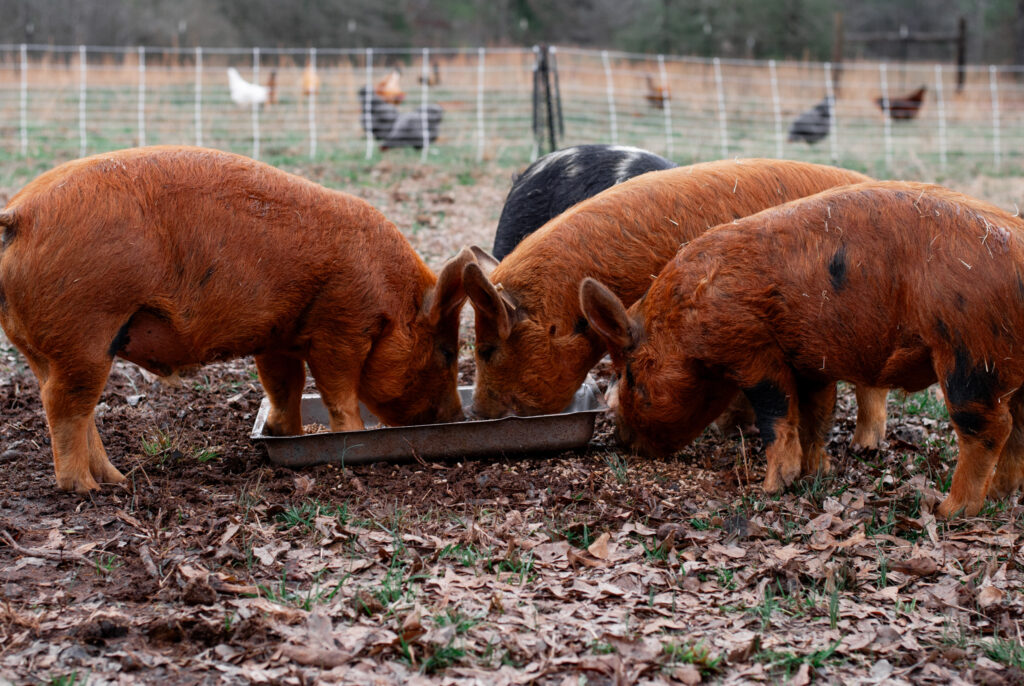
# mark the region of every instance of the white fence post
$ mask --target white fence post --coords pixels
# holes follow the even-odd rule
[[[317,152],[316,99],[316,93],[317,89],[314,85],[316,82],[316,47],[310,47],[308,69],[312,72],[311,86],[308,93],[309,99],[308,115],[309,135],[309,153],[310,159],[314,159]]]
[[[664,90],[664,97],[662,101],[665,123],[666,147],[666,155],[669,160],[673,157],[673,144],[672,131],[671,108],[671,91],[668,86],[667,72],[665,66],[664,55],[658,54],[659,75],[661,83]]]
[[[935,64],[935,76],[936,96],[938,112],[938,131],[941,169],[945,172],[947,165],[947,155],[946,122],[945,108],[943,88],[943,77],[941,64]]]
[[[887,78],[887,68],[884,62],[879,65],[881,97],[883,116],[883,130],[885,161],[887,171],[891,171],[893,160],[892,141],[891,118],[891,105],[888,93]]]
[[[363,100],[363,117],[364,127],[366,134],[366,146],[365,159],[370,160],[373,155],[372,117],[371,113],[372,101],[374,94],[372,79],[373,48],[366,48],[365,69],[365,92]]]
[[[140,147],[146,145],[145,116],[145,87],[146,83],[145,62],[145,47],[140,45],[138,48],[138,71],[139,75],[138,94],[138,135]]]
[[[484,94],[485,72],[485,49],[481,47],[478,51],[477,82],[477,163],[482,162],[484,153],[485,134],[484,127]]]
[[[617,120],[614,93],[612,74],[610,66],[609,56],[607,50],[602,50],[601,53],[606,79],[606,92],[609,110],[610,138],[610,142],[613,146],[617,144]]]
[[[195,49],[195,58],[196,62],[195,71],[195,101],[194,105],[195,139],[197,147],[202,147],[203,143],[202,128],[202,111],[201,107],[202,95],[202,48],[197,46]]]
[[[995,65],[989,65],[989,77],[992,108],[993,136],[993,149],[995,169],[998,171],[1001,167],[1000,122],[1000,116],[997,71]]]
[[[23,43],[20,47],[20,148],[22,156],[27,156],[28,143],[27,130],[27,72],[28,68],[27,57],[27,46]]]
[[[838,163],[838,141],[837,118],[837,100],[835,96],[834,87],[832,76],[831,62],[824,62],[824,71],[826,94],[829,104],[829,124],[830,156],[833,164]]]
[[[717,103],[721,151],[721,157],[724,159],[728,157],[728,142],[727,119],[725,103],[724,87],[720,59],[715,57],[713,61],[717,95]]]
[[[427,161],[430,145],[428,123],[429,72],[429,48],[423,48],[422,53],[421,76],[421,137],[422,146],[421,155],[421,162]]]
[[[87,70],[86,61],[87,57],[85,45],[79,45],[80,72],[79,105],[79,128],[80,146],[79,157],[85,157],[87,145],[86,128],[86,82]]]
[[[780,159],[784,157],[784,143],[781,110],[781,106],[778,85],[776,62],[773,58],[769,62],[769,70],[772,99],[776,140],[776,157]]]
[[[253,133],[252,150],[252,157],[259,160],[260,150],[260,138],[259,103],[252,103],[252,129]],[[259,86],[260,50],[258,47],[253,47],[252,51],[253,61],[253,82]]]

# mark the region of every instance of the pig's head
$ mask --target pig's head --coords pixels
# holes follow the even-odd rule
[[[473,260],[472,252],[465,250],[445,264],[435,283],[424,291],[421,305],[408,326],[402,326],[398,321],[388,322],[374,349],[364,373],[367,405],[384,423],[391,425],[407,425],[457,421],[464,417],[457,388],[457,371],[459,340],[459,314],[466,297],[462,282],[462,272],[465,264]]]
[[[588,338],[575,330],[560,330],[557,325],[535,319],[519,301],[516,295],[491,282],[488,276],[497,262],[483,250],[475,249],[476,259],[465,266],[463,276],[465,291],[475,310],[475,351],[476,373],[474,399],[470,413],[483,418],[495,418],[513,414],[524,416],[561,412],[568,405],[585,377],[593,346]]]
[[[708,424],[723,411],[737,392],[736,387],[681,350],[678,341],[687,332],[678,330],[666,313],[650,311],[646,296],[635,304],[628,312],[619,299],[600,282],[587,277],[580,285],[580,305],[591,327],[606,343],[617,376],[607,394],[620,442],[636,453],[649,456],[663,456],[683,447],[699,435]]]

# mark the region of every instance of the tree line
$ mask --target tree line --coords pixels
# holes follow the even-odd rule
[[[299,0],[0,0],[0,41],[60,44],[251,47],[457,47],[533,45],[537,43],[702,56],[826,60],[832,58],[835,13],[841,13],[844,30],[851,33],[912,32],[954,33],[961,16],[967,21],[968,60],[977,63],[1024,63],[1024,0],[558,0]],[[844,42],[844,56],[852,58],[950,59],[953,48],[943,43],[906,45],[891,41]]]

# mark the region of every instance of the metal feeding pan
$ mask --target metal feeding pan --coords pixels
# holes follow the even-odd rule
[[[282,466],[301,467],[330,463],[353,464],[414,458],[436,459],[560,452],[584,447],[592,436],[596,416],[608,409],[593,379],[588,376],[567,409],[557,414],[523,417],[513,416],[497,419],[399,427],[383,427],[347,432],[331,432],[281,437],[264,435],[264,428],[269,409],[269,399],[263,398],[251,435],[252,440],[265,444],[271,462]],[[303,422],[329,425],[329,415],[318,394],[307,394],[302,397]],[[464,405],[471,403],[473,386],[461,386],[459,392]],[[364,406],[359,405],[365,424],[369,426],[379,422]]]

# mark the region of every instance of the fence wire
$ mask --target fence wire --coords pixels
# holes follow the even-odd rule
[[[253,49],[0,45],[0,157],[70,157],[140,144],[201,144],[260,157],[379,158],[379,141],[368,135],[358,89],[378,83],[397,70],[397,111],[415,113],[421,105],[438,104],[444,112],[436,141],[424,136],[417,147],[426,161],[461,155],[468,159],[524,161],[538,152],[532,129],[534,49]],[[708,59],[559,48],[557,65],[564,135],[559,144],[614,143],[648,148],[682,164],[725,156],[781,157],[842,164],[882,176],[897,172],[938,173],[951,167],[1003,171],[1020,165],[1024,147],[1024,74],[1020,67],[968,66],[964,86],[958,90],[955,66],[932,63],[849,62],[838,65],[811,62]],[[786,136],[792,120],[832,94],[827,136],[812,144]],[[230,66],[255,85],[275,84],[272,102],[238,105],[232,99],[226,72]],[[908,95],[922,86],[926,89],[919,108],[905,103]]]

